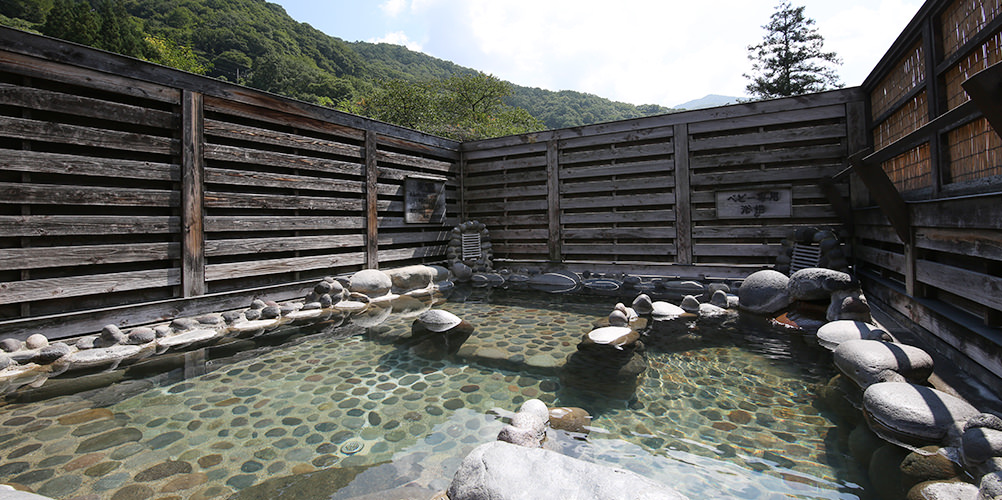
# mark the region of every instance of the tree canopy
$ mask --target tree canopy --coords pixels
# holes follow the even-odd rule
[[[815,21],[804,16],[805,6],[793,7],[787,0],[777,6],[768,23],[763,27],[767,32],[762,42],[748,47],[753,73],[743,75],[751,81],[746,88],[751,95],[761,98],[785,97],[823,91],[842,86],[839,77],[832,65],[840,65],[841,61],[834,52],[824,52],[823,47],[823,37],[814,27]]]

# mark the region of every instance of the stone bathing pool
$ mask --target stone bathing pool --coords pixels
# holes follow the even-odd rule
[[[145,498],[280,498],[353,498],[368,494],[381,499],[391,490],[427,499],[446,489],[462,458],[477,445],[494,440],[510,413],[527,399],[538,398],[550,406],[581,406],[593,416],[587,435],[550,430],[548,447],[582,459],[628,469],[671,486],[692,498],[877,498],[865,490],[866,470],[851,458],[846,442],[849,429],[818,397],[836,372],[828,355],[785,329],[736,314],[716,325],[691,320],[676,338],[647,347],[648,368],[633,394],[612,395],[566,384],[560,368],[593,323],[607,316],[614,302],[628,298],[544,294],[494,289],[486,299],[437,304],[477,327],[455,355],[435,361],[419,357],[406,343],[414,318],[391,316],[376,326],[284,328],[261,336],[150,359],[122,369],[50,381],[38,388],[24,387],[7,396],[0,413],[0,483],[19,484],[52,498],[136,499]]]

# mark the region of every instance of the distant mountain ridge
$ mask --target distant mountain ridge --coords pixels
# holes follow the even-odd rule
[[[727,96],[715,94],[709,94],[701,98],[693,100],[674,106],[675,109],[682,110],[693,110],[714,107],[738,103],[742,98],[731,96]]]

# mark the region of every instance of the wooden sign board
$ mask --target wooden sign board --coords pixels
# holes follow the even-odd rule
[[[405,223],[441,223],[445,221],[446,211],[445,178],[418,176],[408,176],[405,180]]]
[[[761,189],[737,191],[716,191],[716,214],[718,219],[750,219],[773,218],[787,218],[792,216],[792,199],[791,188],[778,188],[774,189]]]

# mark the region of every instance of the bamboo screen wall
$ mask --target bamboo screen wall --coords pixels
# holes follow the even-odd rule
[[[271,288],[292,298],[321,276],[369,267],[389,267],[443,259],[448,231],[458,223],[458,143],[142,62],[4,28],[0,35],[0,332],[23,336],[42,322],[55,335],[74,311],[90,311],[73,325],[77,332],[109,323],[151,321],[196,309],[247,306],[246,292]],[[447,217],[430,222],[405,222],[405,181],[412,175],[444,184]],[[118,306],[152,303],[149,308],[120,315]],[[188,297],[213,296],[196,307]]]
[[[863,95],[855,89],[795,98],[753,103],[471,143],[463,144],[465,217],[485,222],[490,228],[495,257],[520,263],[549,261],[573,268],[606,270],[613,263],[670,274],[740,276],[773,264],[782,250],[780,243],[797,226],[841,226],[842,221],[819,182],[845,168],[847,151],[861,147],[865,139],[849,131],[863,132]],[[786,213],[755,213],[764,205],[751,199],[789,196]],[[734,213],[720,213],[721,205],[737,201]],[[838,199],[848,196],[848,184],[835,187]]]
[[[888,218],[871,205],[880,201],[854,188],[857,271],[864,281],[868,295],[930,333],[927,337],[983,381],[1002,382],[1002,251],[1002,141],[960,85],[969,77],[1002,59],[1002,19],[999,0],[928,1],[864,84],[871,100],[871,131],[874,151],[859,168],[882,168],[906,200],[907,227],[892,228]]]

